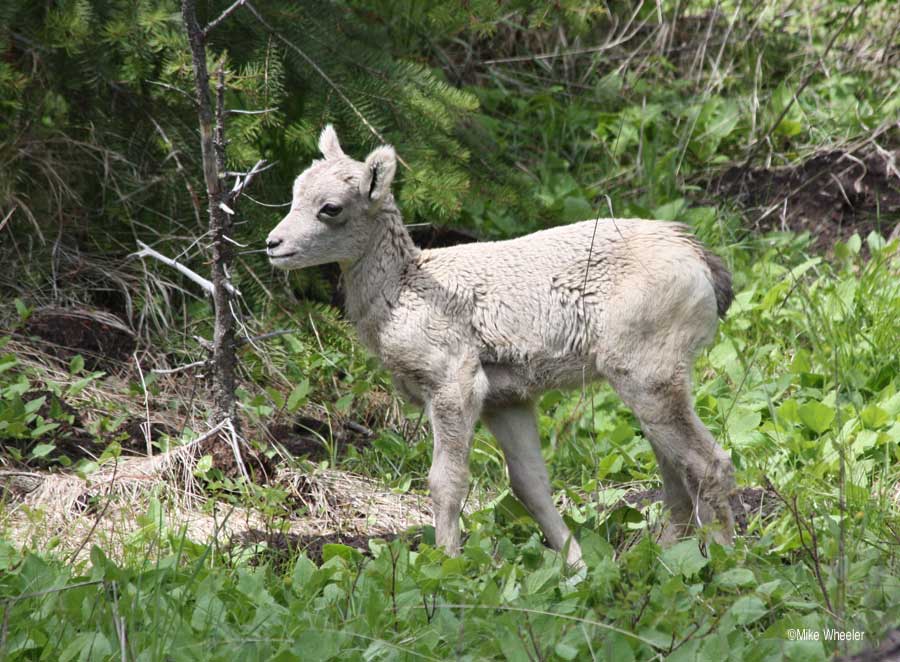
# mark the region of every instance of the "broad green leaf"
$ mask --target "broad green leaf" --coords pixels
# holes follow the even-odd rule
[[[877,444],[878,440],[878,433],[873,430],[863,430],[857,434],[851,445],[851,449],[855,456],[860,456]]]
[[[866,239],[867,244],[871,253],[875,255],[883,249],[886,244],[885,238],[876,231],[871,231]]]
[[[615,445],[620,445],[634,438],[635,432],[631,424],[626,421],[621,421],[609,434],[610,439]]]
[[[84,478],[99,470],[99,466],[96,461],[83,459],[75,466],[74,470],[79,477]]]
[[[522,503],[511,493],[507,493],[495,506],[498,515],[503,521],[508,522],[518,521],[523,522],[529,522],[533,521],[531,515]]]
[[[31,434],[32,438],[37,438],[41,436],[60,427],[60,424],[55,422],[51,423],[45,423],[40,425],[33,429]]]
[[[755,584],[755,577],[752,571],[746,568],[733,568],[716,576],[715,581],[718,585],[729,588],[737,588],[750,586]]]
[[[21,321],[26,321],[31,314],[32,309],[27,306],[19,297],[14,300],[14,304],[18,315]]]
[[[349,410],[353,403],[354,399],[354,395],[351,393],[347,393],[336,401],[334,407],[338,412],[345,413]]]
[[[35,446],[31,452],[30,457],[36,459],[45,457],[51,453],[56,449],[56,445],[52,443],[43,443]]]
[[[94,372],[70,384],[66,391],[66,395],[70,397],[78,395],[93,381],[105,373],[100,372]]]
[[[632,647],[633,639],[618,633],[613,632],[605,635],[600,650],[602,654],[597,656],[598,660],[603,659],[618,662],[631,662],[636,659]],[[669,642],[661,647],[665,650],[671,645],[671,637]]]
[[[618,452],[612,452],[603,457],[598,464],[597,469],[597,477],[602,480],[606,478],[608,475],[616,473],[622,469],[623,463],[623,458]]]
[[[0,571],[7,571],[18,557],[12,545],[5,541],[0,540]]]
[[[550,582],[559,578],[559,570],[557,565],[552,567],[546,567],[537,569],[526,576],[524,584],[528,594],[533,595],[540,592],[542,588]]]
[[[199,590],[191,617],[190,622],[192,628],[199,632],[205,632],[214,627],[218,623],[220,623],[227,614],[227,607],[208,584],[204,584]]]
[[[883,426],[889,422],[889,414],[883,409],[874,404],[870,404],[863,409],[860,413],[860,418],[866,427],[874,430]]]
[[[83,357],[80,354],[73,357],[70,362],[69,370],[70,374],[75,375],[79,373],[83,370],[85,366],[85,362]]]
[[[266,392],[271,399],[276,409],[282,409],[285,405],[285,399],[281,391],[272,387],[266,388]]]
[[[685,199],[679,198],[660,206],[653,210],[653,214],[656,219],[662,220],[673,221],[677,219],[686,205]]]
[[[801,348],[796,351],[790,366],[791,372],[798,374],[811,372],[812,368],[810,358],[810,354],[808,351]]]
[[[315,565],[302,553],[296,560],[292,574],[292,583],[295,591],[302,592],[313,576],[316,571]]]
[[[674,574],[680,574],[686,578],[690,578],[697,573],[709,563],[709,559],[703,556],[699,548],[697,540],[689,539],[678,543],[663,552],[660,558],[661,563]]]
[[[589,219],[597,216],[588,200],[581,197],[568,196],[564,199],[562,217],[565,222],[574,222]]]
[[[558,642],[554,648],[554,652],[561,658],[565,660],[573,660],[577,658],[579,652],[578,649],[564,642]]]
[[[102,548],[97,545],[92,545],[89,556],[91,561],[91,576],[95,579],[102,579],[107,581],[118,579],[119,573],[119,569],[114,561],[110,560]]]
[[[738,123],[740,115],[737,103],[732,100],[725,100],[717,110],[717,112],[706,128],[706,132],[718,139],[721,139],[730,135]]]
[[[112,652],[112,647],[108,639],[100,632],[83,632],[75,636],[62,651],[58,657],[59,662],[67,662],[77,657],[81,660],[102,660],[107,658]]]
[[[738,374],[741,369],[737,351],[731,341],[726,339],[715,346],[709,353],[709,359],[712,365],[719,371],[726,372],[729,376],[733,377]]]
[[[828,430],[835,416],[834,409],[820,402],[815,401],[811,401],[801,405],[798,409],[798,414],[802,422],[816,433],[821,434]]]
[[[335,543],[325,544],[322,549],[322,554],[323,562],[326,562],[332,558],[337,557],[350,561],[355,561],[361,558],[361,553],[355,548],[343,544]]]
[[[801,133],[803,129],[803,124],[796,120],[784,118],[779,124],[776,130],[776,132],[788,137],[792,137]]]
[[[192,473],[196,476],[205,476],[211,469],[213,465],[213,457],[209,454],[204,454],[197,462]]]
[[[761,416],[760,412],[754,411],[736,411],[730,415],[727,426],[729,437],[733,444],[739,446],[747,444],[753,441],[755,437],[755,433],[761,422]]]
[[[310,384],[308,379],[304,379],[293,389],[287,401],[287,410],[291,413],[295,413],[306,401],[310,388]]]
[[[35,412],[39,410],[42,405],[46,402],[46,396],[42,396],[32,400],[28,401],[24,406],[25,413],[30,414]]]
[[[768,611],[765,605],[761,599],[755,596],[743,596],[736,601],[732,606],[729,611],[739,625],[745,625],[756,621],[766,615]]]

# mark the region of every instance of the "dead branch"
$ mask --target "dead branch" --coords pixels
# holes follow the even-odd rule
[[[173,374],[191,369],[208,365],[209,361],[207,360],[199,360],[175,368],[167,369],[152,369],[151,372],[158,374]]]
[[[235,114],[254,115],[265,114],[277,111],[277,108],[267,108],[263,109],[255,110],[231,109],[227,109],[225,114]]]
[[[236,201],[246,187],[248,187],[255,177],[257,175],[273,166],[275,164],[266,165],[266,159],[261,159],[246,173],[229,173],[235,176],[235,183],[229,195],[229,200],[232,202]]]
[[[2,231],[17,208],[17,205],[14,205],[13,207],[3,219],[0,223],[0,231]]]
[[[173,91],[182,95],[189,99],[192,103],[196,104],[196,99],[191,95],[187,92],[176,86],[166,83],[160,81],[147,80],[143,81],[149,84],[154,85]]]
[[[151,257],[179,271],[191,280],[202,287],[208,294],[214,295],[214,286],[211,281],[201,276],[183,264],[162,254],[139,240],[137,243],[141,250],[127,256],[138,258]],[[240,292],[229,282],[224,285],[232,295],[238,296],[242,296]]]
[[[242,338],[237,341],[238,346],[243,346],[244,344],[253,343],[270,339],[297,332],[296,330],[288,329],[284,329],[266,333],[249,338]]]
[[[245,0],[237,0],[220,14],[217,18],[211,21],[202,31],[202,37],[205,39],[209,34],[213,30],[219,25],[232,13],[237,9],[244,4]]]
[[[292,202],[280,203],[265,203],[258,200],[245,193],[244,195],[253,202],[258,205],[263,207],[272,208],[282,208],[289,207],[293,204]]]
[[[201,141],[201,154],[208,201],[209,233],[212,238],[212,295],[214,307],[213,376],[216,421],[232,420],[236,435],[238,426],[235,392],[236,383],[235,322],[231,303],[236,291],[231,285],[228,268],[233,259],[233,247],[223,238],[231,232],[233,212],[228,204],[233,198],[224,188],[225,156],[225,70],[220,62],[217,72],[215,113],[210,93],[207,63],[206,34],[242,4],[241,0],[233,4],[204,30],[197,22],[195,0],[182,0],[182,16],[191,49]]]
[[[42,484],[45,474],[36,472],[14,471],[0,471],[0,489],[7,490],[20,494],[27,494],[34,491]]]
[[[373,437],[375,433],[370,429],[360,424],[351,421],[347,421],[343,424],[345,428],[367,437]]]
[[[146,447],[148,456],[152,456],[151,421],[149,403],[149,396],[142,368],[136,352],[132,354],[140,377],[144,397],[145,413],[145,420],[140,426],[145,438]]]

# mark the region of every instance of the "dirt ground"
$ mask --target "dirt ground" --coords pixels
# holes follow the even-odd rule
[[[34,310],[25,324],[25,333],[40,340],[47,351],[61,359],[68,360],[79,354],[84,358],[86,370],[100,370],[111,374],[130,358],[136,347],[136,337],[127,324],[115,314],[99,310],[61,308],[52,306]]]
[[[880,645],[876,648],[866,650],[852,656],[835,658],[835,662],[896,662],[900,661],[900,629],[894,628],[886,633]]]
[[[755,232],[780,231],[810,232],[815,250],[826,254],[837,240],[845,240],[857,232],[864,239],[874,229],[887,238],[900,225],[900,149],[889,150],[861,149],[855,152],[839,150],[819,154],[795,166],[768,169],[760,168],[731,167],[710,184],[709,191],[721,199],[732,199],[746,209],[751,222],[750,229]]]
[[[322,563],[325,545],[339,544],[351,547],[367,555],[370,549],[369,544],[371,540],[389,541],[398,538],[397,534],[370,535],[360,532],[338,532],[300,535],[275,532],[267,532],[255,529],[243,532],[231,542],[239,548],[254,547],[259,550],[253,558],[254,565],[265,562],[277,565],[286,562],[292,562],[300,552],[305,553],[308,558],[317,564]]]

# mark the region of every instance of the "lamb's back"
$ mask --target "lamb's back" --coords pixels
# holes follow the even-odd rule
[[[479,243],[423,251],[410,278],[410,289],[447,312],[453,323],[465,326],[480,344],[482,354],[489,360],[516,362],[585,353],[613,320],[622,314],[622,307],[656,296],[662,310],[673,295],[673,284],[685,281],[680,275],[705,269],[697,243],[679,224],[635,219],[599,219],[549,229],[511,240]]]

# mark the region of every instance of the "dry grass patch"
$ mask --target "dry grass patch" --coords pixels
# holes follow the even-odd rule
[[[370,479],[333,470],[316,469],[306,474],[294,468],[278,468],[270,483],[285,488],[287,509],[277,515],[247,506],[234,506],[206,495],[194,471],[202,443],[201,439],[171,452],[153,457],[121,459],[84,478],[70,473],[0,472],[0,483],[10,497],[0,514],[0,523],[6,538],[35,551],[52,550],[72,560],[84,560],[93,544],[101,546],[110,558],[121,560],[138,535],[153,533],[160,544],[166,541],[168,533],[183,534],[191,541],[222,547],[259,542],[259,532],[272,532],[301,539],[332,536],[357,538],[392,537],[407,529],[432,522],[429,502],[425,496],[390,492]]]

